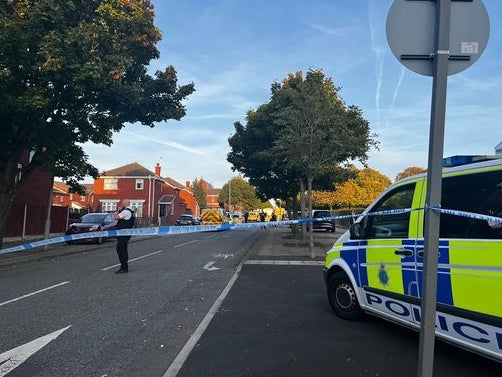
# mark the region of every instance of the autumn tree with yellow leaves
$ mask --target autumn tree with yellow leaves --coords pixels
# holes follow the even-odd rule
[[[360,170],[354,167],[351,170],[353,177],[343,183],[334,185],[334,191],[314,191],[314,198],[315,206],[335,208],[356,208],[365,207],[375,200],[382,191],[391,184],[391,180],[387,177],[379,172],[370,168]]]

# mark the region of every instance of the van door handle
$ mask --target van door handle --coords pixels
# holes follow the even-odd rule
[[[410,250],[405,248],[400,248],[396,250],[393,252],[397,255],[405,256],[411,256],[413,253],[414,252]]]
[[[417,256],[423,258],[424,256],[424,251],[420,251],[417,253],[419,255]],[[438,258],[439,258],[441,254],[440,253],[439,251],[438,253]]]

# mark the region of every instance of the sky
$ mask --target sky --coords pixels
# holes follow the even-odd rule
[[[358,106],[369,123],[371,132],[377,134],[379,149],[369,151],[368,166],[393,180],[398,173],[411,166],[427,168],[432,96],[432,78],[409,70],[395,58],[387,40],[386,31],[387,16],[394,0],[262,0],[246,1],[224,0],[152,0],[155,7],[155,23],[164,36],[159,44],[160,58],[151,62],[151,73],[173,64],[177,72],[179,85],[194,83],[196,91],[185,101],[187,115],[179,121],[173,120],[156,124],[154,129],[135,124],[128,125],[114,136],[112,146],[85,144],[84,149],[89,156],[89,161],[101,172],[136,162],[153,171],[158,161],[162,168],[161,174],[182,183],[202,178],[218,189],[236,174],[226,159],[230,150],[228,139],[234,132],[234,122],[246,123],[246,113],[269,101],[271,84],[285,79],[289,73],[319,68],[341,88],[339,94],[346,104]],[[444,141],[444,156],[464,154],[494,154],[494,147],[502,141],[502,0],[475,0],[485,7],[489,15],[490,33],[486,48],[473,64],[458,73],[448,76]]]

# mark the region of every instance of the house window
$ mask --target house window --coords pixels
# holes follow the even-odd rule
[[[115,178],[105,178],[104,181],[104,185],[103,189],[106,190],[117,190],[118,186],[118,180]]]
[[[144,199],[140,201],[131,201],[130,203],[131,209],[133,209],[136,217],[142,217],[142,212]]]
[[[80,196],[80,201],[85,202],[86,198],[86,196],[84,195],[82,196]]]
[[[102,201],[101,204],[102,212],[115,212],[117,209],[117,202],[116,200],[114,201]]]
[[[136,190],[143,190],[144,186],[144,180],[142,179],[136,179],[136,181],[135,186]]]

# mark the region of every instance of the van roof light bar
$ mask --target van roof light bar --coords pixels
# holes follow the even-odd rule
[[[457,155],[444,158],[443,157],[442,164],[443,167],[452,167],[464,165],[479,162],[497,159],[502,159],[502,154],[499,155]]]

